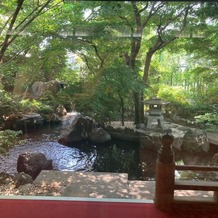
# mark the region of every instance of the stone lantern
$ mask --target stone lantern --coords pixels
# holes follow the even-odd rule
[[[163,113],[162,108],[163,105],[169,104],[169,103],[164,101],[159,98],[155,97],[156,98],[151,98],[147,100],[144,101],[145,104],[149,105],[149,110],[147,111],[148,113],[147,119],[147,123],[146,127],[148,128],[152,128],[152,123],[155,119],[158,123],[158,126],[163,129],[164,127],[163,121],[164,121]]]

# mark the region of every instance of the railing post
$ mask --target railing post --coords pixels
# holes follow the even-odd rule
[[[154,198],[156,208],[157,208],[164,211],[169,211],[171,207],[170,208],[174,195],[174,182],[175,178],[174,176],[175,168],[174,153],[171,146],[174,140],[174,139],[173,135],[169,134],[164,134],[161,141],[162,145],[158,152],[158,155],[156,163],[156,170],[155,181],[156,179],[155,188],[155,200]]]
[[[218,204],[218,191],[214,191],[214,199],[216,200],[216,204]]]

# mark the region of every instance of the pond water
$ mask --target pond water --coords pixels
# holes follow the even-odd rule
[[[67,123],[71,122],[75,114],[71,114],[63,119],[62,125],[56,126],[48,126],[42,129],[28,131],[28,133],[24,134],[25,143],[10,149],[6,156],[0,156],[0,172],[6,172],[12,174],[17,173],[17,159],[20,154],[28,152],[42,152],[47,158],[52,160],[54,169],[64,171],[85,171],[108,172],[128,173],[129,179],[146,180],[154,180],[155,172],[155,166],[157,155],[157,151],[145,150],[140,150],[138,144],[119,140],[111,140],[110,142],[98,145],[85,141],[67,146],[62,145],[57,142],[61,131]],[[176,158],[177,164],[193,164],[208,165],[214,154],[218,152],[217,147],[214,151],[210,152],[206,155],[197,155],[183,154],[176,152]],[[140,163],[140,158],[143,154],[143,162]]]
[[[26,142],[9,150],[6,156],[0,155],[0,172],[6,172],[10,174],[17,174],[17,160],[20,154],[28,152],[34,153],[39,152],[43,153],[47,158],[52,160],[54,169],[62,171],[85,171],[108,172],[114,172],[129,173],[129,179],[140,179],[141,177],[138,153],[138,145],[127,142],[115,140],[111,140],[111,141],[102,145],[96,145],[88,141],[84,141],[67,146],[62,145],[57,142],[59,136],[62,129],[70,120],[74,116],[69,116],[67,119],[63,120],[63,124],[58,126],[48,126],[42,129],[30,130],[23,135]]]

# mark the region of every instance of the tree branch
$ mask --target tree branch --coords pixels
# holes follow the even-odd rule
[[[29,26],[41,13],[49,4],[52,0],[47,0],[47,2],[43,5],[39,9],[35,15],[25,23],[21,29],[14,35],[13,36],[9,42],[8,43],[9,46],[18,36],[19,35],[28,27],[26,26]]]
[[[2,44],[1,43],[0,56],[0,64],[2,61],[2,59],[5,52],[9,44],[9,38],[10,40],[12,30],[16,20],[19,13],[22,8],[24,1],[25,0],[18,0],[17,2],[17,6],[12,16],[12,18],[9,25],[7,32]]]
[[[0,63],[1,63],[5,52],[9,45],[21,34],[22,34],[25,29],[40,15],[47,12],[47,11],[64,1],[61,0],[53,5],[52,7],[48,8],[46,7],[54,0],[47,0],[45,3],[39,4],[39,0],[37,6],[37,7],[33,9],[33,11],[28,14],[15,28],[14,25],[21,10],[23,6],[24,0],[17,0],[18,3],[14,13],[12,16],[12,18],[6,34],[3,43],[1,44],[0,55]],[[47,8],[44,12],[42,11]]]
[[[148,3],[147,1],[146,4],[140,11],[139,9],[139,13],[141,13],[147,9],[149,4]]]
[[[162,3],[160,3],[155,9],[155,6],[157,2],[154,1],[152,4],[151,8],[149,12],[149,14],[145,19],[142,25],[143,27],[144,28],[145,28],[147,24],[153,15],[161,8],[166,4]]]

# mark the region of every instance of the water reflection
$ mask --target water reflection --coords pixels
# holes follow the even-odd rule
[[[68,171],[76,171],[81,170],[85,171],[91,169],[94,162],[96,158],[96,150],[91,151],[85,153],[76,148],[71,148],[61,145],[56,142],[46,142],[40,141],[42,142],[31,141],[33,142],[11,149],[6,156],[0,156],[0,171],[7,172],[14,175],[17,171],[16,167],[17,165],[17,161],[19,154],[30,152],[34,153],[39,152],[43,153],[47,158],[53,160],[53,165],[54,169],[63,171],[67,170]]]
[[[117,141],[111,141],[102,145],[96,145],[87,141],[72,144],[71,147],[69,147],[62,145],[57,142],[58,137],[60,134],[61,126],[57,126],[53,127],[49,126],[42,130],[34,131],[24,135],[26,143],[20,146],[10,149],[6,156],[0,156],[0,172],[4,171],[8,173],[13,174],[17,173],[17,160],[20,154],[28,152],[36,153],[39,152],[43,153],[47,159],[52,159],[54,169],[64,171],[85,171],[108,172],[113,172],[128,173],[130,179],[140,179],[140,173],[138,151],[137,145],[129,144],[127,142]]]

